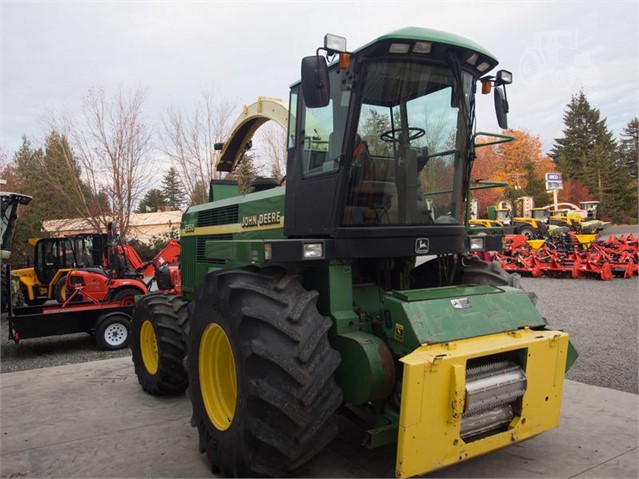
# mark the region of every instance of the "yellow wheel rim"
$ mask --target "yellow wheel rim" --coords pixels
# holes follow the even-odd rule
[[[145,320],[142,325],[140,335],[140,346],[143,363],[147,371],[151,374],[156,374],[159,364],[158,348],[156,335],[152,324],[149,320]]]
[[[210,420],[218,430],[223,431],[229,428],[234,418],[237,400],[237,383],[235,363],[230,343],[226,334],[219,324],[211,323],[206,328],[201,336],[198,361],[200,386],[203,402]]]
[[[60,295],[62,299],[66,301],[67,297],[67,289],[65,284],[61,289],[60,291]]]

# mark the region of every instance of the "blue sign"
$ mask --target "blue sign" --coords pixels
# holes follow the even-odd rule
[[[546,173],[545,178],[546,176],[546,190],[559,190],[563,189],[562,173]]]
[[[557,181],[562,182],[562,173],[546,173],[546,181]]]

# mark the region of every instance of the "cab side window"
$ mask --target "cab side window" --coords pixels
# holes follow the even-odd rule
[[[301,136],[302,164],[302,169],[304,177],[333,172],[339,169],[342,148],[344,125],[350,99],[350,91],[341,91],[339,72],[333,71],[329,74],[331,89],[330,103],[325,107],[317,108],[309,108],[304,105]]]

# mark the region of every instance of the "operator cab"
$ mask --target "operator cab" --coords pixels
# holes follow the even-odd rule
[[[387,35],[353,53],[346,53],[345,39],[327,35],[324,48],[302,62],[302,82],[292,85],[290,101],[285,233],[287,237],[333,237],[336,255],[349,257],[386,256],[391,250],[396,256],[464,252],[466,205],[474,147],[475,96],[477,81],[496,86],[496,104],[501,128],[506,128],[506,102],[502,85],[510,82],[510,73],[499,71],[498,78],[482,77],[498,63],[493,56],[469,40],[432,30],[408,28]],[[339,60],[328,66],[320,51],[325,51],[329,59],[339,54]]]

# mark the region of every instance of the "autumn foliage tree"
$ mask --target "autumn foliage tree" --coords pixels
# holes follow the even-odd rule
[[[521,196],[532,196],[541,207],[551,200],[541,185],[545,177],[545,173],[554,171],[554,166],[551,159],[542,153],[542,143],[540,137],[523,130],[507,130],[503,133],[515,137],[515,141],[477,148],[476,152],[477,156],[472,171],[472,179],[505,183],[506,187],[477,190],[473,191],[472,196],[480,203],[480,216],[484,216],[487,207],[505,199],[512,201]]]

